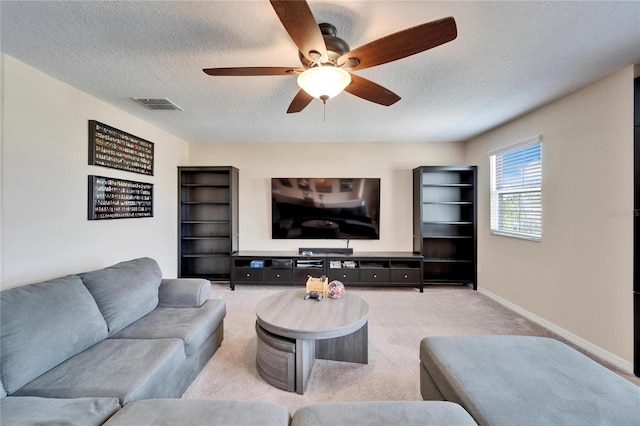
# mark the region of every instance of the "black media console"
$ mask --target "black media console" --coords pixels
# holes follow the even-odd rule
[[[232,255],[230,287],[233,291],[238,284],[249,284],[254,285],[269,284],[305,286],[308,276],[319,277],[325,274],[330,280],[339,280],[346,286],[369,286],[414,287],[423,292],[422,270],[423,256],[409,252],[363,252],[352,254],[326,253],[313,253],[309,256],[290,252],[252,251],[241,251]]]

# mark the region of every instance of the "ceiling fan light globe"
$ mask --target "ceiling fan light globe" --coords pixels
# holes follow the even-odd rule
[[[328,66],[319,66],[308,69],[298,76],[297,82],[300,87],[311,96],[318,99],[325,99],[334,97],[343,91],[351,82],[351,75],[345,70],[330,65]]]

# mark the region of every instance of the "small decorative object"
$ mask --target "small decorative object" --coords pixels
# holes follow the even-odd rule
[[[307,300],[311,298],[317,299],[317,301],[321,301],[323,298],[322,294],[317,292],[310,292],[305,295],[304,299]]]
[[[345,292],[345,288],[342,282],[341,282],[337,280],[332,280],[328,285],[328,295],[329,297],[334,299],[338,299],[344,296]]]
[[[327,292],[328,280],[324,274],[321,278],[316,278],[309,276],[306,285],[307,296],[312,293],[317,293],[321,295],[320,301],[322,297],[327,297]]]

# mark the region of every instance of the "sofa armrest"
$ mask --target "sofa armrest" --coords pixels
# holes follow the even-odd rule
[[[188,308],[199,307],[208,299],[211,293],[211,285],[209,281],[205,279],[193,278],[180,278],[176,279],[162,279],[159,289],[159,300],[158,307]]]

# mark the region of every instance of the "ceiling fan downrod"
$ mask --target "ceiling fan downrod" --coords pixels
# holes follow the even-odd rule
[[[336,27],[329,23],[320,23],[318,26],[322,34],[326,47],[328,60],[324,63],[321,63],[322,56],[319,52],[313,51],[309,52],[309,56],[315,60],[311,61],[299,50],[299,57],[301,62],[305,68],[309,68],[315,66],[315,64],[322,65],[330,64],[337,67],[338,58],[339,58],[351,50],[347,42],[336,36],[337,32]]]

